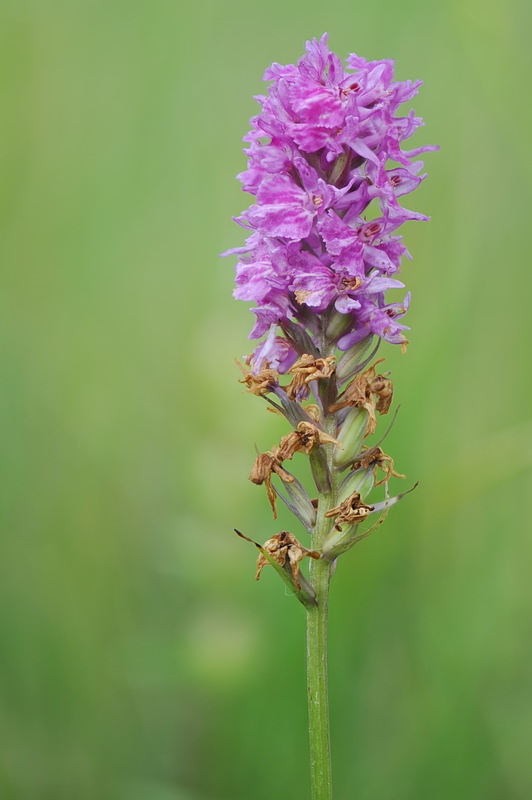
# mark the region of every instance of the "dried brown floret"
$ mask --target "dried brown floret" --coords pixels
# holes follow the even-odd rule
[[[315,404],[310,404],[304,407],[305,412],[314,422],[319,423],[321,422],[321,413],[319,407]]]
[[[330,377],[334,373],[335,367],[335,357],[331,356],[326,358],[316,358],[309,354],[303,354],[295,363],[288,372],[294,376],[286,388],[287,395],[291,399],[296,399],[302,389],[306,388],[311,381]]]
[[[302,421],[298,423],[297,428],[282,438],[278,446],[257,456],[249,477],[252,482],[258,485],[265,484],[269,501],[272,508],[273,518],[277,519],[276,504],[276,493],[271,481],[272,473],[276,473],[286,484],[294,481],[294,477],[282,468],[282,461],[291,460],[295,452],[302,452],[309,455],[315,446],[327,443],[333,443],[341,447],[343,446],[335,439],[319,429],[313,423]]]
[[[258,396],[264,395],[271,391],[274,386],[279,384],[279,374],[275,369],[265,368],[255,374],[247,370],[239,361],[235,359],[236,364],[242,372],[244,377],[239,382],[246,385],[249,391]]]
[[[288,562],[297,590],[301,588],[299,581],[299,575],[300,571],[299,562],[306,556],[316,559],[320,559],[320,552],[306,549],[297,539],[294,535],[287,531],[282,531],[272,537],[264,543],[263,547],[274,560],[282,567]],[[257,565],[256,580],[259,580],[262,569],[270,563],[262,553],[258,556]]]
[[[373,467],[373,472],[375,480],[375,487],[385,483],[393,476],[405,479],[405,475],[398,473],[394,470],[394,462],[391,456],[385,454],[378,445],[368,449],[357,459],[353,462],[353,469],[357,469],[361,468],[366,469]],[[381,480],[377,481],[377,466],[384,472],[384,476]]]
[[[384,414],[388,413],[393,397],[393,385],[391,380],[387,377],[381,374],[377,374],[370,384],[370,389],[373,394],[377,395],[378,399],[376,406],[377,410],[380,414]]]
[[[359,492],[354,492],[336,507],[325,513],[325,517],[335,517],[335,529],[341,531],[342,523],[353,524],[358,524],[364,520],[370,512],[374,510],[374,506],[369,506],[363,503]]]
[[[367,370],[354,378],[341,395],[338,401],[329,410],[331,414],[348,406],[365,408],[368,413],[368,422],[365,436],[371,435],[376,427],[376,410],[381,414],[387,414],[393,398],[393,385],[391,380],[385,375],[375,373],[375,367],[385,359],[380,359]]]
[[[336,439],[322,431],[316,426],[310,422],[302,421],[297,424],[296,429],[282,438],[278,447],[274,451],[277,458],[281,461],[291,459],[296,452],[302,452],[309,455],[315,446],[327,443],[333,443],[340,447],[342,446]]]
[[[276,502],[276,494],[271,482],[272,478],[272,473],[276,473],[285,483],[293,482],[294,477],[284,470],[280,461],[273,452],[269,451],[258,455],[253,466],[249,477],[250,481],[258,485],[265,484],[267,494],[272,510],[274,519],[277,519]]]

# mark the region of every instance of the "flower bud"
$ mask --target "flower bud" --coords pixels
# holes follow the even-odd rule
[[[379,339],[372,349],[373,336],[367,336],[362,340],[347,351],[340,357],[337,363],[337,373],[338,386],[351,378],[365,366],[373,357],[379,345]]]
[[[342,502],[350,495],[357,491],[363,499],[367,497],[373,488],[375,479],[373,468],[367,468],[349,472],[346,478],[340,486],[338,494],[338,503]]]
[[[364,408],[356,407],[349,411],[337,434],[337,438],[342,445],[344,449],[335,448],[333,458],[335,466],[342,468],[348,465],[361,450],[362,443],[367,427],[368,413]]]
[[[333,526],[330,532],[325,539],[322,548],[322,557],[328,559],[335,558],[348,550],[353,539],[356,535],[356,525],[352,525],[347,529],[339,531]]]
[[[352,323],[351,318],[349,314],[343,314],[335,311],[331,317],[326,330],[326,336],[329,341],[335,342],[348,330]]]

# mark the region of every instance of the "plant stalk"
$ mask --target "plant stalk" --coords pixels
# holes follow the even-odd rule
[[[330,564],[324,561],[315,561],[311,568],[311,581],[317,596],[317,606],[307,609],[307,675],[311,784],[311,800],[332,800],[332,779],[329,722],[327,659],[328,596],[329,588]]]
[[[332,563],[322,560],[313,560],[310,565],[310,581],[316,594],[317,606],[307,608],[307,680],[311,781],[311,800],[332,800],[332,780],[329,713],[327,659],[328,600]],[[333,445],[327,445],[327,460],[331,478],[331,491],[320,493],[318,502],[317,517],[312,539],[312,548],[320,550],[324,539],[331,527],[331,522],[324,514],[335,505],[337,488],[332,458]],[[336,431],[336,421],[334,415],[330,415],[324,419],[323,428],[327,433],[334,436]]]

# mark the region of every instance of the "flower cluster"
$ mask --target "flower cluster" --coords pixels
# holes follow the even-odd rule
[[[386,290],[405,287],[396,277],[402,256],[409,255],[397,230],[407,220],[425,220],[429,217],[402,207],[398,199],[415,189],[426,175],[420,174],[424,162],[413,160],[422,152],[437,149],[431,145],[403,151],[401,145],[423,122],[411,112],[405,117],[397,116],[398,107],[416,94],[422,81],[394,82],[392,60],[368,61],[351,53],[346,70],[327,44],[327,35],[307,43],[306,54],[297,65],[271,65],[263,79],[272,81],[267,95],[257,97],[262,111],[252,119],[252,130],[246,135],[248,168],[238,176],[245,190],[256,197],[256,202],[235,220],[251,232],[245,246],[225,253],[238,255],[235,298],[255,303],[256,322],[249,338],[263,340],[252,355],[253,372],[268,366],[283,373],[289,370],[303,350],[297,346],[294,325],[303,330],[319,356],[325,337],[343,351],[375,335],[392,343],[404,344],[404,325],[399,321],[409,307],[409,293],[401,303],[385,301]]]

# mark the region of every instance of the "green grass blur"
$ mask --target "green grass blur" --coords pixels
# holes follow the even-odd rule
[[[231,299],[233,266],[216,255],[244,238],[230,218],[249,203],[233,176],[244,168],[241,144],[266,65],[297,60],[307,39],[326,30],[337,53],[396,59],[398,77],[426,80],[414,107],[427,121],[416,141],[440,143],[442,151],[426,157],[430,177],[412,198],[412,206],[433,216],[430,224],[410,224],[404,235],[415,260],[403,269],[413,293],[411,344],[406,358],[389,346],[386,352],[402,410],[386,447],[418,490],[395,509],[377,534],[341,560],[332,589],[330,670],[336,800],[528,800],[532,796],[530,591],[532,426],[530,415],[530,130],[530,5],[524,0],[451,0],[436,5],[416,0],[335,3],[149,0],[2,0],[0,25],[1,159],[0,262],[1,543],[0,548],[0,797],[4,800],[278,800],[308,797],[303,613],[268,569],[258,585],[253,581],[255,552],[230,532],[235,525],[259,541],[292,522],[270,520],[264,492],[246,481],[255,448],[268,449],[284,429],[259,400],[240,391],[233,356],[248,352],[249,310]]]

